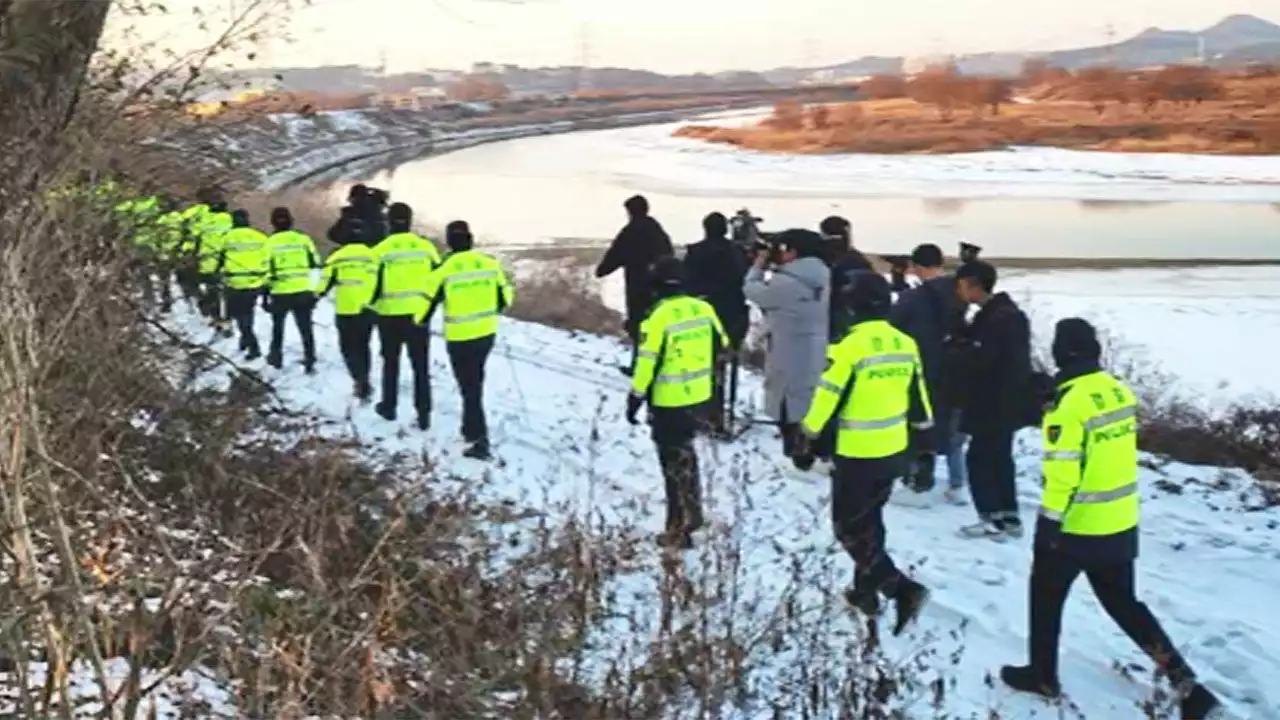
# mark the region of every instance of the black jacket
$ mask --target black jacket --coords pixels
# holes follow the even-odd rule
[[[686,288],[689,294],[702,298],[712,305],[725,328],[729,341],[733,347],[740,347],[749,325],[749,313],[743,288],[745,276],[749,267],[747,256],[742,247],[725,238],[708,238],[688,246],[684,261],[686,277]]]
[[[952,385],[947,369],[949,355],[946,346],[948,336],[963,330],[965,309],[956,295],[954,276],[941,276],[929,280],[903,293],[891,310],[889,318],[893,325],[916,341],[920,354],[930,399],[936,413],[940,415],[954,407]]]
[[[851,248],[830,260],[828,264],[831,266],[832,278],[830,290],[830,321],[829,338],[833,343],[844,337],[848,330],[854,324],[854,319],[846,304],[841,298],[847,277],[857,271],[870,271],[874,268],[860,251]]]
[[[625,274],[627,315],[628,324],[633,327],[638,325],[645,317],[654,301],[649,282],[649,267],[660,257],[674,254],[669,236],[656,220],[648,216],[640,216],[632,219],[619,233],[597,267],[595,275],[599,278],[606,277],[621,268]]]
[[[962,407],[962,430],[968,434],[1015,431],[1023,426],[1028,406],[1033,402],[1031,384],[1030,330],[1028,318],[1006,293],[997,293],[981,308],[968,328],[952,342],[955,353],[951,359],[959,363],[956,374],[963,379],[965,396]]]

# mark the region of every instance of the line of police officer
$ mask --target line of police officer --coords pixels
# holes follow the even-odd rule
[[[1183,719],[1198,720],[1220,713],[1220,702],[1197,679],[1145,604],[1136,599],[1134,580],[1139,516],[1137,399],[1124,383],[1102,369],[1095,329],[1082,319],[1067,319],[1056,325],[1053,352],[1058,369],[1055,396],[1042,421],[1044,489],[1035,540],[1030,587],[1030,664],[1002,667],[1001,679],[1012,688],[1054,699],[1061,694],[1057,662],[1063,606],[1072,582],[1082,574],[1089,580],[1105,610],[1173,683]],[[855,579],[845,597],[852,606],[874,619],[885,596],[896,605],[895,636],[914,621],[928,600],[929,590],[897,569],[886,550],[883,511],[896,480],[908,476],[912,428],[926,430],[934,420],[917,343],[886,320],[893,300],[891,284],[877,272],[853,268],[841,280],[836,298],[852,322],[827,349],[827,366],[802,425],[806,443],[816,443],[831,419],[836,418],[835,460],[831,481],[832,518],[835,535],[855,563]],[[690,548],[693,532],[704,526],[697,458],[693,443],[705,405],[712,400],[714,371],[730,340],[712,305],[685,292],[682,262],[666,256],[652,265],[649,279],[656,301],[640,325],[635,368],[626,418],[635,425],[645,403],[667,489],[668,511],[664,543],[671,547]]]
[[[114,208],[158,272],[165,305],[169,305],[169,274],[221,334],[230,335],[227,319],[234,322],[246,361],[263,356],[253,324],[259,298],[273,320],[267,364],[282,369],[285,321],[292,315],[302,341],[304,371],[312,375],[316,362],[312,315],[319,298],[333,292],[338,343],[358,400],[372,398],[370,338],[377,328],[383,361],[381,396],[374,410],[387,421],[397,418],[400,358],[407,353],[413,374],[413,400],[419,429],[429,429],[432,405],[429,370],[430,320],[441,309],[446,346],[463,401],[462,433],[467,458],[490,459],[491,446],[483,405],[484,368],[495,341],[500,314],[514,302],[514,289],[497,259],[476,249],[468,223],[456,220],[445,229],[449,254],[442,256],[432,241],[412,231],[412,210],[404,203],[394,203],[385,211],[386,232],[376,232],[381,218],[347,216],[339,247],[321,262],[313,239],[294,228],[292,214],[283,206],[272,211],[270,235],[255,229],[246,210],[227,211],[227,204],[204,193],[200,201],[180,211],[171,198],[153,197],[122,201]]]

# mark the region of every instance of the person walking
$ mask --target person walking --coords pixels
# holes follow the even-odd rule
[[[254,316],[258,298],[262,297],[265,304],[270,255],[267,236],[252,226],[248,211],[241,209],[231,212],[232,227],[219,237],[220,252],[213,272],[226,286],[226,313],[235,324],[239,334],[241,351],[246,352],[245,360],[254,360],[261,357],[260,346],[254,330]]]
[[[500,263],[492,256],[474,249],[474,238],[466,221],[453,221],[446,227],[446,242],[451,252],[431,275],[427,290],[429,306],[422,317],[429,317],[437,305],[442,306],[444,333],[451,366],[460,390],[463,406],[461,434],[468,446],[463,455],[470,458],[488,461],[491,457],[490,439],[483,404],[485,365],[494,345],[501,313],[513,304],[515,297],[514,289]]]
[[[272,210],[271,221],[274,232],[269,238],[269,303],[267,307],[272,319],[272,335],[266,363],[277,369],[283,368],[283,342],[286,318],[292,315],[303,345],[303,363],[306,374],[314,374],[316,355],[313,327],[313,311],[317,302],[313,272],[320,264],[314,241],[306,234],[294,229],[294,219],[288,208],[278,207]]]
[[[648,278],[649,269],[657,259],[675,254],[670,238],[658,221],[651,217],[649,203],[643,196],[637,195],[626,200],[623,204],[629,219],[602,258],[595,272],[597,278],[605,278],[620,269],[624,271],[626,302],[625,328],[632,345],[632,362],[621,370],[625,376],[633,373],[638,345],[639,326],[654,302]]]
[[[744,282],[744,295],[764,313],[766,326],[765,410],[767,415],[778,423],[782,432],[783,452],[803,471],[812,467],[813,458],[797,453],[800,423],[808,412],[812,395],[824,368],[828,340],[830,271],[820,256],[824,249],[821,237],[809,230],[791,229],[776,235],[773,241],[777,250],[772,271],[766,275],[771,253],[759,252]]]
[[[626,418],[633,426],[639,423],[639,411],[648,403],[649,422],[663,475],[667,502],[665,529],[658,542],[666,547],[686,549],[692,547],[692,533],[704,526],[698,459],[693,441],[699,429],[703,407],[712,397],[714,364],[717,351],[728,348],[728,337],[713,307],[705,301],[687,294],[684,285],[684,267],[678,259],[668,256],[655,263],[650,276],[650,289],[656,302],[639,328],[640,343],[630,393],[627,399]]]
[[[1051,351],[1058,370],[1053,408],[1044,416],[1042,430],[1044,487],[1036,529],[1030,584],[1029,665],[1002,667],[1001,679],[1013,689],[1052,698],[1059,697],[1058,654],[1064,604],[1075,579],[1084,574],[1105,612],[1159,667],[1172,683],[1183,720],[1202,720],[1213,717],[1222,709],[1218,700],[1198,679],[1147,606],[1135,595],[1135,566],[1138,553],[1140,494],[1138,479],[1138,401],[1130,388],[1100,367],[1101,351],[1095,328],[1082,318],[1068,318],[1057,323]]]
[[[831,297],[837,297],[842,291],[840,283],[857,271],[869,271],[873,269],[866,256],[854,247],[850,221],[840,216],[829,216],[820,223],[819,228],[826,245],[826,259],[830,267],[831,277]],[[830,307],[830,317],[829,342],[834,344],[840,340],[852,323],[852,318],[848,316],[847,311],[840,303],[832,303]]]
[[[927,588],[900,572],[886,551],[883,511],[896,481],[906,473],[909,427],[927,428],[933,420],[919,352],[913,340],[886,321],[893,298],[887,281],[876,272],[856,271],[842,282],[842,301],[854,323],[840,342],[828,348],[827,365],[802,424],[802,444],[816,441],[833,417],[837,419],[834,471],[832,475],[832,522],[835,536],[855,563],[855,581],[844,595],[851,605],[872,617],[879,613],[881,595],[894,600],[897,615],[892,634],[899,635],[918,615],[930,596]]]
[[[704,239],[688,246],[684,260],[684,270],[689,294],[709,302],[715,310],[727,332],[728,351],[718,353],[712,399],[708,411],[708,423],[716,437],[728,437],[726,385],[736,386],[739,354],[749,326],[749,313],[744,292],[744,282],[750,263],[743,248],[729,239],[728,219],[720,212],[713,212],[703,219]]]
[[[372,397],[372,386],[370,382],[371,360],[370,340],[378,317],[373,305],[380,265],[375,252],[365,243],[363,222],[357,218],[348,220],[342,236],[346,241],[326,258],[320,285],[320,298],[334,291],[335,325],[338,335],[340,352],[353,383],[353,394],[360,402],[366,402]]]
[[[404,203],[395,203],[387,210],[391,233],[373,249],[379,263],[377,288],[374,296],[383,365],[381,401],[375,406],[375,411],[384,419],[394,421],[397,415],[400,361],[402,354],[407,353],[413,374],[413,394],[418,429],[425,430],[430,427],[431,395],[429,372],[428,288],[431,274],[440,263],[440,255],[432,241],[412,232],[412,209]]]
[[[980,306],[974,320],[963,332],[953,335],[951,343],[958,351],[957,357],[966,386],[966,401],[962,411],[960,429],[971,437],[966,459],[972,499],[979,516],[978,522],[961,529],[962,536],[995,538],[1023,536],[1023,527],[1018,511],[1012,441],[1016,432],[1023,425],[1031,390],[1030,326],[1026,316],[1005,292],[996,293],[997,270],[984,261],[973,261],[962,266],[956,273],[957,295],[962,302]]]
[[[968,438],[960,430],[960,412],[954,399],[946,341],[950,334],[962,328],[965,321],[964,307],[957,297],[956,279],[943,271],[944,257],[941,248],[933,244],[921,244],[914,249],[910,258],[910,270],[920,280],[920,284],[904,293],[890,311],[889,320],[895,327],[911,336],[919,348],[926,382],[936,419],[929,446],[946,460],[949,485],[943,496],[953,504],[967,504],[968,499],[963,495],[967,480],[964,450]],[[914,470],[909,476],[911,488],[918,492],[927,492],[934,487],[935,454],[927,453],[916,459]]]
[[[218,276],[217,268],[223,250],[225,234],[233,227],[233,220],[225,202],[220,199],[209,204],[209,212],[205,213],[198,226],[195,230],[197,235],[196,251],[198,280],[201,288],[200,305],[202,314],[224,335],[230,334],[225,322],[228,312],[224,312],[224,303],[222,293],[222,279]]]

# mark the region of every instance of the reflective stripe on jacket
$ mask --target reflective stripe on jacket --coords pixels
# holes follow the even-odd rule
[[[460,342],[491,336],[497,332],[500,312],[514,303],[514,290],[499,262],[487,254],[473,250],[451,253],[432,275],[427,291],[429,302],[440,302],[443,307],[444,334],[447,341]]]
[[[349,243],[340,247],[328,256],[324,266],[322,287],[334,289],[336,314],[343,316],[357,315],[371,308],[378,275],[378,262],[374,251],[366,245],[358,243]]]
[[[373,249],[378,260],[379,290],[375,308],[381,316],[425,316],[429,305],[428,288],[432,272],[440,263],[440,256],[434,245],[427,239],[410,232],[403,232],[388,236]]]
[[[834,414],[838,421],[836,456],[860,459],[878,459],[892,457],[907,450],[909,440],[909,423],[913,421],[919,429],[931,426],[933,418],[917,345],[913,339],[884,320],[871,320],[855,324],[840,342],[827,348],[828,368],[821,378],[803,426],[809,436],[818,436]]]
[[[230,228],[222,237],[223,243],[221,259],[218,268],[228,288],[240,290],[261,288],[266,286],[269,267],[268,237],[260,231],[251,227]]]
[[[307,234],[294,230],[288,230],[272,234],[268,240],[269,262],[269,283],[271,293],[277,295],[293,294],[314,291],[315,287],[313,269],[319,266],[314,242]]]
[[[639,341],[631,391],[636,397],[648,397],[651,406],[661,408],[677,408],[693,406],[709,401],[712,395],[715,357],[717,349],[728,349],[728,337],[713,307],[704,300],[684,295],[677,295],[659,301],[640,325]]]
[[[1111,536],[1135,530],[1139,522],[1138,450],[1137,445],[1137,401],[1132,391],[1110,374],[1098,370],[1060,383],[1056,405],[1043,419],[1043,459],[1044,485],[1041,512],[1048,519],[1060,522],[1063,534],[1082,536]]]

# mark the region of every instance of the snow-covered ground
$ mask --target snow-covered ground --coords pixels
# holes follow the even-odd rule
[[[332,328],[320,327],[318,375],[307,378],[296,364],[299,353],[291,331],[284,372],[258,367],[291,407],[328,419],[328,433],[357,436],[373,452],[428,452],[444,470],[460,477],[485,478],[485,492],[537,508],[553,508],[564,502],[609,524],[641,522],[656,533],[662,520],[662,485],[646,430],[629,426],[622,417],[627,382],[614,367],[626,354],[618,342],[507,320],[488,366],[487,406],[498,462],[489,467],[460,457],[459,400],[439,337],[431,348],[435,409],[431,432],[412,431],[410,417],[395,424],[378,418],[369,407],[354,406]],[[1140,584],[1143,596],[1202,675],[1242,719],[1276,717],[1280,707],[1280,624],[1275,621],[1275,589],[1280,586],[1280,509],[1258,509],[1259,495],[1241,473],[1158,463],[1159,470],[1144,470],[1144,542]],[[971,511],[899,492],[888,511],[889,545],[897,560],[935,590],[935,599],[910,637],[886,643],[889,655],[903,659],[930,645],[943,657],[962,648],[955,689],[946,694],[948,717],[977,717],[996,707],[1008,718],[1055,717],[1059,710],[988,685],[984,678],[1002,663],[1023,661],[1026,641],[1026,589],[1031,539],[1003,544],[959,539],[953,531],[971,518]],[[850,579],[850,563],[835,547],[827,519],[828,481],[816,475],[797,476],[783,468],[772,431],[758,428],[734,443],[700,446],[712,535],[733,535],[743,546],[741,584],[766,598],[780,594],[794,560],[805,568],[803,601],[810,609],[830,603],[828,571],[842,583]],[[1069,601],[1064,630],[1062,680],[1086,718],[1132,717],[1151,687],[1141,672],[1129,680],[1117,666],[1152,667],[1107,619],[1083,583]],[[662,573],[657,552],[619,582],[618,609],[656,618],[662,607],[650,594]],[[1029,521],[1038,499],[1036,436],[1029,431],[1018,440],[1020,503]],[[177,324],[196,341],[210,340],[210,331],[188,313]],[[828,630],[834,635],[852,631],[853,621],[840,612]],[[216,350],[235,356],[235,340],[213,340]],[[758,395],[758,378],[744,379],[747,399]],[[694,551],[688,564],[692,575],[705,573]],[[785,652],[770,660],[782,671],[790,656]],[[742,613],[763,612],[749,603],[742,602]],[[410,390],[405,372],[401,394],[407,400]],[[767,618],[743,617],[744,627]],[[923,709],[906,717],[934,717]]]

